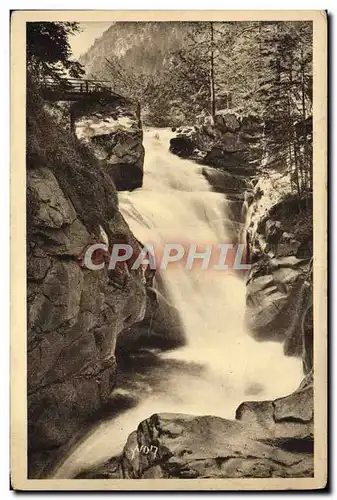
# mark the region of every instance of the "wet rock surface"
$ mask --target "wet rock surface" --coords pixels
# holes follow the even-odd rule
[[[295,197],[291,197],[280,202],[272,207],[261,219],[256,228],[252,226],[248,228],[248,240],[252,265],[247,281],[247,297],[246,318],[248,327],[257,339],[278,340],[284,343],[285,354],[289,355],[302,356],[306,374],[311,369],[313,356],[312,291],[312,211],[309,200],[301,200],[300,205]]]
[[[170,152],[184,158],[188,158],[204,165],[203,174],[215,191],[225,194],[233,210],[233,218],[237,223],[242,224],[247,214],[247,197],[252,196],[253,188],[251,181],[256,173],[256,166],[261,162],[262,154],[260,144],[263,128],[263,122],[256,116],[241,116],[231,110],[218,110],[213,121],[209,116],[203,117],[198,125],[179,128],[175,130],[176,136],[170,140]],[[242,228],[238,228],[239,233]]]
[[[187,479],[202,478],[295,477],[313,477],[313,397],[312,372],[303,381],[299,389],[289,396],[272,401],[250,402],[243,402],[236,411],[236,420],[229,420],[211,416],[198,416],[179,414],[156,414],[141,423],[136,431],[130,434],[121,457],[115,457],[93,470],[80,474],[80,478],[178,478]]]

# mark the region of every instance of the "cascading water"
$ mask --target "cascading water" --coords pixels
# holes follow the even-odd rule
[[[233,419],[237,406],[244,400],[263,400],[284,396],[297,388],[302,378],[301,360],[284,356],[282,344],[274,342],[256,342],[244,328],[245,284],[243,279],[227,271],[195,268],[188,270],[182,265],[176,264],[161,273],[172,304],[179,310],[187,341],[186,346],[160,355],[166,368],[157,367],[158,383],[143,394],[137,406],[111,419],[101,423],[74,447],[52,477],[57,478],[71,478],[82,470],[91,468],[113,456],[120,454],[128,436],[140,422],[154,413],[166,412],[214,415]],[[234,236],[233,224],[229,216],[230,211],[225,196],[214,192],[202,174],[199,166],[190,161],[177,158],[168,152],[168,145],[171,134],[169,130],[163,129],[157,130],[151,129],[145,132],[144,143],[146,151],[143,187],[132,192],[119,192],[120,209],[133,232],[140,241],[158,246],[168,242],[205,244],[228,243]]]

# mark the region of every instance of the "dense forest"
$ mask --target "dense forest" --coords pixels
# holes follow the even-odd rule
[[[312,22],[261,22],[140,23],[114,23],[81,59],[87,71],[88,75],[112,81],[116,92],[125,93],[141,102],[145,124],[157,126],[175,126],[200,124],[207,120],[212,121],[219,110],[227,109],[242,115],[256,115],[265,122],[262,146],[265,152],[263,167],[273,166],[278,169],[290,169],[292,189],[300,195],[312,190]]]
[[[163,126],[200,125],[207,122],[212,124],[217,113],[224,109],[242,116],[257,116],[264,124],[264,130],[257,146],[264,152],[263,159],[259,167],[262,172],[272,168],[289,176],[291,191],[300,197],[312,192],[312,22],[262,22],[140,23],[121,22],[113,24],[77,62],[72,58],[69,36],[81,29],[77,23],[29,23],[27,34],[27,53],[29,74],[34,76],[35,82],[47,77],[62,79],[63,75],[91,77],[108,80],[112,83],[114,91],[140,101],[144,125]]]

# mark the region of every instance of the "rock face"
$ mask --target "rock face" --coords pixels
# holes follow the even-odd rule
[[[81,474],[81,478],[180,478],[184,479],[205,478],[230,478],[313,477],[313,396],[312,373],[304,379],[298,390],[289,396],[272,401],[252,402],[242,403],[236,411],[236,420],[228,420],[211,416],[195,416],[180,414],[156,414],[141,423],[136,431],[129,436],[121,457],[112,459],[94,470]]]
[[[126,266],[118,273],[104,269],[97,271],[87,269],[83,263],[84,252],[91,243],[106,243],[111,248],[115,240],[121,238],[139,248],[138,243],[118,210],[116,191],[110,175],[78,140],[57,124],[43,109],[39,100],[30,98],[28,102],[27,129],[27,247],[28,381],[28,439],[30,478],[39,475],[48,460],[48,454],[56,452],[106,403],[114,386],[116,367],[114,352],[119,333],[144,317],[146,304],[146,294],[140,271],[130,271]]]
[[[312,208],[310,200],[303,199],[299,205],[296,198],[289,197],[275,205],[264,215],[255,228],[251,226],[248,230],[248,240],[252,264],[247,283],[247,299],[246,320],[251,331],[257,338],[271,339],[284,341],[285,354],[303,356],[306,373],[312,368]]]
[[[288,198],[273,206],[255,225],[250,226],[247,232],[252,264],[247,285],[247,323],[256,337],[283,341],[286,354],[302,356],[306,376],[297,391],[287,396],[271,401],[245,401],[237,408],[235,421],[213,416],[197,416],[181,414],[155,414],[139,424],[137,430],[130,434],[121,456],[113,458],[94,469],[82,473],[77,477],[94,479],[124,478],[139,479],[172,478],[190,479],[199,478],[275,478],[314,477],[313,454],[314,450],[312,315],[312,288],[311,267],[312,245],[312,208],[309,200],[298,201],[293,198]],[[209,170],[210,175],[216,176],[217,171]],[[254,198],[249,202],[254,210]],[[253,197],[260,197],[256,190]],[[228,178],[228,186],[232,180]]]
[[[246,220],[248,207],[252,196],[252,190],[250,182],[246,177],[239,175],[231,174],[225,171],[211,167],[205,166],[202,171],[204,176],[212,187],[214,191],[225,194],[228,209],[233,223],[237,225],[237,232],[239,236],[241,234]]]
[[[170,148],[171,152],[179,156],[197,158],[202,158],[204,164],[227,171],[235,175],[243,175],[247,177],[254,175],[256,163],[260,161],[262,156],[261,142],[260,141],[263,130],[263,122],[256,116],[241,116],[229,110],[219,110],[216,114],[213,122],[210,116],[203,118],[200,124],[193,127],[182,127],[176,130],[176,137],[172,138],[170,142]]]
[[[118,190],[131,190],[141,187],[143,178],[144,148],[142,144],[143,134],[140,119],[140,109],[138,103],[121,97],[107,96],[99,99],[90,97],[73,104],[71,108],[72,124],[77,137],[93,151],[97,158],[106,164],[107,171],[111,176]]]
[[[176,130],[177,136],[172,138],[170,141],[170,152],[179,156],[183,158],[187,158],[192,156],[196,148],[197,140],[197,131],[195,127],[181,127]]]

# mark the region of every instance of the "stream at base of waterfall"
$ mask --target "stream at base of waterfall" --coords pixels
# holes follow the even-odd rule
[[[155,413],[169,412],[199,415],[214,415],[226,418],[234,418],[236,409],[244,400],[265,400],[285,396],[297,388],[303,377],[301,359],[284,356],[282,344],[275,342],[258,342],[251,337],[244,324],[245,296],[245,282],[242,276],[226,271],[203,270],[197,267],[190,270],[183,266],[176,265],[160,272],[168,294],[168,299],[179,311],[186,338],[186,346],[158,355],[162,363],[157,363],[147,385],[142,381],[143,391],[140,395],[138,404],[114,417],[99,422],[79,443],[75,444],[53,474],[53,478],[71,478],[83,470],[87,470],[121,453],[129,434],[136,429],[140,422]],[[173,242],[185,245],[228,243],[234,238],[235,228],[231,216],[230,205],[223,194],[214,192],[202,173],[202,167],[188,160],[181,159],[169,153],[169,140],[172,135],[169,129],[147,129],[144,133],[145,158],[143,187],[131,192],[119,192],[120,210],[135,235],[140,241],[158,246]],[[138,383],[135,375],[135,390]]]

